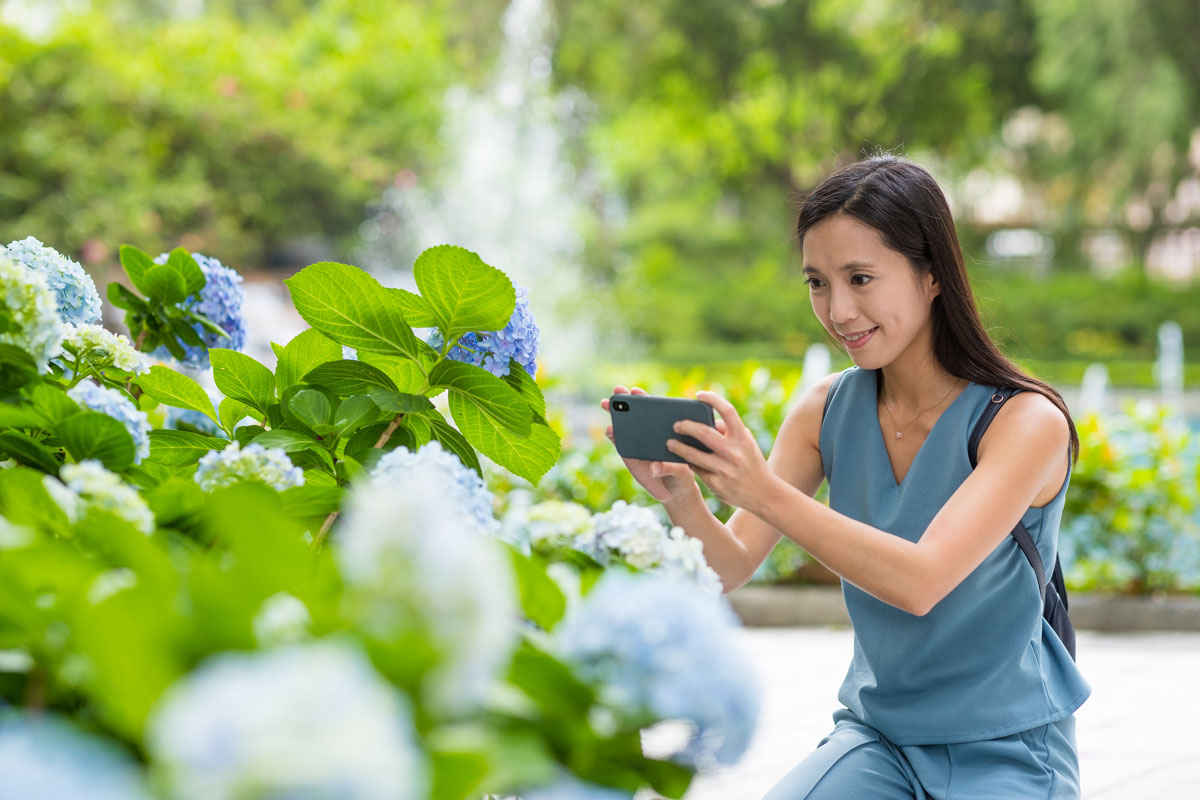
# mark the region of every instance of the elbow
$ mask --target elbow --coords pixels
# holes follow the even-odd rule
[[[914,592],[900,608],[913,616],[923,617],[930,613],[945,597],[949,593],[939,588],[927,587],[921,587],[918,591]]]

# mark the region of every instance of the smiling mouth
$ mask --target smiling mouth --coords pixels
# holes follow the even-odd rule
[[[857,341],[858,340],[878,329],[878,326],[875,327],[856,334],[839,334],[840,337],[849,342]]]

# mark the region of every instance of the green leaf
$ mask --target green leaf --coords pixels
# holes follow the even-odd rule
[[[197,522],[204,508],[206,495],[194,480],[175,477],[170,478],[146,492],[144,496],[160,527],[189,527]]]
[[[45,425],[44,417],[28,404],[17,405],[3,402],[0,406],[0,428],[39,428]]]
[[[413,327],[434,327],[438,324],[437,320],[428,304],[421,296],[399,288],[389,288],[388,291],[396,295],[403,309],[406,322]]]
[[[435,411],[418,417],[406,417],[405,423],[415,425],[423,422],[428,424],[430,429],[426,441],[430,439],[438,441],[446,449],[457,455],[462,462],[482,477],[482,469],[475,451],[459,431],[445,421],[441,414]],[[415,439],[421,440],[420,431],[414,430]]]
[[[207,282],[202,270],[193,257],[187,250],[181,247],[177,247],[170,251],[167,263],[181,275],[185,283],[186,296],[191,296],[203,289]]]
[[[517,581],[521,605],[527,617],[549,633],[562,618],[566,609],[566,598],[559,586],[547,573],[548,560],[538,555],[526,556],[510,545],[506,545],[512,562]]]
[[[357,430],[347,441],[344,451],[346,456],[364,462],[368,459],[371,451],[381,435],[388,426],[388,422],[381,422]],[[379,451],[381,454],[401,446],[407,447],[411,450],[416,449],[416,444],[409,430],[401,426],[394,431],[389,439]]]
[[[233,430],[237,423],[248,417],[261,420],[262,415],[250,406],[232,398],[225,398],[221,401],[218,413],[220,426],[227,431]]]
[[[155,266],[152,259],[148,254],[133,246],[122,244],[119,249],[119,259],[129,279],[141,293],[149,298],[150,294],[144,280],[145,273]]]
[[[514,651],[509,671],[509,681],[524,692],[534,701],[549,720],[558,720],[578,724],[587,718],[587,713],[596,698],[593,691],[576,677],[569,667],[549,653],[538,648],[527,639],[521,641]]]
[[[373,365],[385,373],[393,382],[398,391],[408,393],[419,393],[426,384],[426,372],[437,360],[437,353],[424,344],[423,356],[419,363],[411,359],[364,351],[358,354],[358,361]],[[426,364],[426,371],[422,371],[421,364]]]
[[[316,429],[329,423],[333,410],[332,406],[324,394],[314,389],[303,389],[293,395],[288,402],[288,408],[303,424],[312,429]]]
[[[280,448],[289,453],[313,449],[320,451],[324,451],[321,443],[314,438],[301,432],[284,430],[265,431],[254,437],[254,442],[260,444],[266,448]]]
[[[334,436],[340,437],[365,425],[370,425],[378,419],[380,411],[377,405],[368,397],[360,396],[346,398],[338,407],[333,418]]]
[[[534,378],[514,359],[510,359],[509,366],[509,374],[502,378],[506,383],[516,390],[529,404],[536,418],[545,418],[546,410],[544,397]]]
[[[14,392],[36,380],[39,374],[35,363],[30,355],[15,345],[5,343],[0,345],[0,392],[6,394]]]
[[[304,375],[303,382],[309,383],[325,387],[343,397],[364,394],[377,387],[393,391],[397,388],[394,382],[379,368],[356,360],[340,360],[321,364]]]
[[[452,390],[451,396],[457,395],[467,399],[495,423],[522,437],[529,436],[532,414],[529,404],[514,388],[488,371],[474,365],[452,360],[446,360],[436,365],[430,375],[430,381],[435,386],[446,386]]]
[[[425,249],[413,264],[413,276],[446,341],[457,339],[467,331],[498,331],[505,327],[515,310],[515,291],[511,282],[503,272],[484,263],[477,254],[460,247],[444,245]]]
[[[195,410],[204,414],[220,425],[211,400],[203,388],[193,379],[166,367],[156,365],[151,367],[150,373],[136,377],[134,381],[148,396],[161,403],[172,407]]]
[[[369,391],[369,396],[381,410],[390,415],[425,412],[434,408],[433,404],[426,395],[406,393],[402,393],[380,388],[374,388]]]
[[[10,469],[0,470],[0,512],[12,523],[23,525],[57,535],[70,528],[70,523],[65,513],[46,491],[43,472],[21,467],[15,467]]]
[[[33,387],[29,393],[33,408],[42,418],[41,428],[51,429],[60,421],[79,412],[81,407],[68,396],[61,386],[48,383],[42,383]]]
[[[142,277],[144,286],[143,290],[148,298],[160,301],[166,305],[177,304],[187,297],[187,286],[184,276],[171,266],[155,264],[145,271]]]
[[[285,346],[272,345],[278,360],[276,368],[276,381],[280,392],[300,382],[304,375],[320,364],[342,359],[342,347],[315,328],[308,328],[296,336]]]
[[[693,779],[693,772],[687,766],[669,761],[652,759],[646,759],[641,762],[638,771],[642,773],[653,789],[669,798],[676,799],[683,798]]]
[[[292,487],[281,493],[284,508],[290,516],[299,517],[326,515],[339,509],[344,490],[336,485],[332,486],[307,485]]]
[[[221,348],[211,348],[209,353],[213,369],[213,377],[218,389],[228,397],[241,401],[265,413],[275,399],[275,381],[274,376],[269,369],[251,357],[237,351]]]
[[[493,461],[519,476],[536,485],[557,460],[561,452],[561,440],[549,426],[538,423],[532,423],[528,437],[518,436],[509,430],[495,425],[478,407],[467,400],[461,394],[451,393],[449,397],[450,410],[459,430],[469,443],[486,455]]]
[[[54,431],[74,460],[97,459],[108,469],[114,472],[121,472],[132,464],[136,455],[135,444],[128,430],[117,420],[104,414],[95,412],[83,412],[67,418],[58,423]]]
[[[322,262],[310,266],[285,281],[297,310],[307,322],[337,342],[359,349],[417,358],[420,352],[419,342],[405,321],[400,301],[369,275],[357,267],[331,262]]]
[[[213,450],[221,450],[228,444],[227,440],[188,431],[164,430],[154,430],[150,432],[151,447],[149,460],[168,466],[185,466],[195,463],[203,456]]]
[[[146,312],[146,302],[121,284],[116,282],[110,282],[107,288],[107,296],[112,305],[127,311],[135,312]]]
[[[41,443],[23,434],[12,431],[0,432],[0,453],[20,463],[40,470],[44,472],[56,475],[60,466],[52,451]]]

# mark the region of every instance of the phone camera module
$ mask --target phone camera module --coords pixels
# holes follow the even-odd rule
[[[618,411],[628,411],[629,407],[628,403],[624,401],[615,401],[613,404],[614,409]]]

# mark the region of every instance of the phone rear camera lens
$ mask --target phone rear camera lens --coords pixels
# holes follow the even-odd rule
[[[623,401],[615,401],[614,407],[619,411],[624,411],[628,410],[628,404]]]

